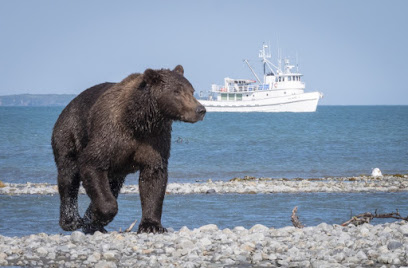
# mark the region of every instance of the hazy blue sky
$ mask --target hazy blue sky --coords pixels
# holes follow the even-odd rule
[[[236,78],[254,78],[242,60],[249,59],[257,71],[262,71],[256,55],[264,42],[270,42],[275,59],[278,43],[284,55],[295,59],[298,53],[300,70],[304,75],[307,91],[317,90],[325,93],[321,104],[353,105],[358,104],[408,104],[407,64],[408,60],[408,1],[304,1],[141,1],[0,1],[0,95],[28,93],[78,93],[95,84],[107,81],[119,81],[131,73],[142,72],[147,68],[172,68],[181,63],[185,69],[185,76],[191,81],[197,92],[209,90],[212,83],[222,84],[225,76]]]

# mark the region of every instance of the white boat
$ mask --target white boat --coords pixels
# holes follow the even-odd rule
[[[282,69],[282,60],[278,58],[278,65],[276,66],[268,60],[272,56],[268,50],[268,46],[264,44],[258,55],[262,59],[264,71],[263,81],[261,81],[247,60],[244,60],[253,73],[257,80],[225,78],[223,86],[213,84],[208,99],[199,101],[205,107],[208,112],[315,112],[320,98],[324,95],[319,92],[304,92],[305,84],[301,79],[303,75],[298,72],[291,72],[295,66],[289,64],[289,60],[285,59]]]

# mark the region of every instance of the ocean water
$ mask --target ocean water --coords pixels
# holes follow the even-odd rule
[[[247,176],[281,178],[305,178],[335,176],[353,176],[371,173],[371,168],[378,167],[386,174],[408,173],[408,106],[319,106],[316,113],[208,113],[203,121],[193,124],[177,122],[173,124],[172,150],[169,166],[169,182],[193,182],[199,180],[228,180],[232,178]],[[163,225],[177,229],[183,226],[194,228],[211,223],[217,224],[220,228],[232,228],[240,225],[248,228],[258,223],[275,228],[291,225],[290,216],[293,206],[298,206],[300,220],[310,227],[322,223],[341,223],[349,219],[351,213],[356,214],[368,211],[383,213],[399,210],[403,216],[408,215],[408,193],[313,193],[241,195],[237,194],[215,195],[166,195],[163,216]],[[0,180],[13,183],[44,182],[55,184],[57,174],[50,143],[53,126],[63,107],[0,107]],[[41,232],[50,233],[64,233],[58,225],[59,196],[4,196],[0,196],[1,215],[0,220],[0,235],[18,236]],[[127,228],[134,219],[140,219],[141,213],[139,195],[119,195],[119,214],[108,227],[109,231]],[[89,202],[88,196],[80,196],[80,212],[84,212]],[[137,184],[138,173],[127,177],[126,184]]]
[[[248,229],[257,224],[262,224],[269,227],[279,228],[292,225],[290,218],[294,207],[298,206],[298,215],[301,222],[307,226],[315,226],[323,222],[330,224],[340,224],[350,219],[351,215],[355,215],[365,212],[389,213],[398,210],[404,217],[408,215],[408,192],[401,193],[332,193],[260,194],[252,195],[232,194],[167,195],[165,198],[162,219],[163,226],[177,230],[184,226],[192,229],[208,224],[215,224],[221,229],[242,226]],[[28,196],[4,196],[0,195],[1,215],[8,215],[0,217],[0,234],[7,236],[20,236],[39,233],[58,234],[68,234],[71,232],[65,232],[58,226],[59,214],[59,196],[42,195]],[[119,211],[114,220],[106,227],[107,231],[114,231],[125,230],[137,218],[137,224],[132,231],[136,231],[141,218],[141,208],[139,195],[132,194],[128,195],[120,195],[118,199]],[[79,212],[83,215],[89,203],[89,198],[82,194],[79,199]],[[396,221],[394,219],[373,219],[372,224]]]
[[[334,176],[354,176],[371,173],[372,168],[379,167],[385,174],[408,173],[408,106],[319,106],[316,113],[208,113],[203,121],[193,124],[178,122],[173,123],[172,149],[169,164],[169,181],[189,182],[208,179],[223,180],[246,176],[281,178],[304,178]],[[37,182],[56,183],[57,170],[54,163],[50,141],[53,126],[63,107],[0,107],[0,180],[14,183]],[[138,174],[128,176],[127,183],[137,184]]]

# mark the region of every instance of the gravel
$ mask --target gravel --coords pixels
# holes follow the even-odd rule
[[[285,193],[308,192],[327,192],[331,193],[346,192],[395,192],[408,191],[408,175],[387,175],[382,177],[363,176],[355,177],[326,178],[312,179],[281,179],[259,178],[246,177],[233,179],[229,181],[212,181],[210,178],[207,182],[187,183],[168,183],[166,194],[215,194],[236,193],[245,194],[268,193]],[[58,189],[56,185],[45,183],[34,183],[18,184],[5,182],[3,187],[0,188],[0,194],[9,195],[34,194],[47,194],[49,195],[58,194]],[[139,193],[138,185],[126,185],[122,188],[121,193],[126,194],[134,194]],[[80,194],[86,194],[81,185]]]
[[[104,234],[97,232],[93,235],[85,235],[77,230],[70,235],[50,235],[42,233],[21,237],[10,237],[0,236],[0,266],[61,267],[224,267],[379,267],[408,267],[408,237],[406,233],[408,223],[402,222],[375,225],[365,224],[357,227],[352,225],[344,227],[337,225],[330,225],[323,223],[317,226],[302,228],[288,227],[276,229],[257,224],[249,230],[239,226],[232,229],[220,229],[215,225],[206,225],[190,231],[186,226],[175,232],[170,228],[167,234],[150,234],[122,233],[115,232]]]

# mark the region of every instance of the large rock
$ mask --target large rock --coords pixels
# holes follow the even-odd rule
[[[217,226],[218,225],[212,224],[207,224],[209,225],[205,225],[199,228],[200,232],[214,232],[219,230]]]

